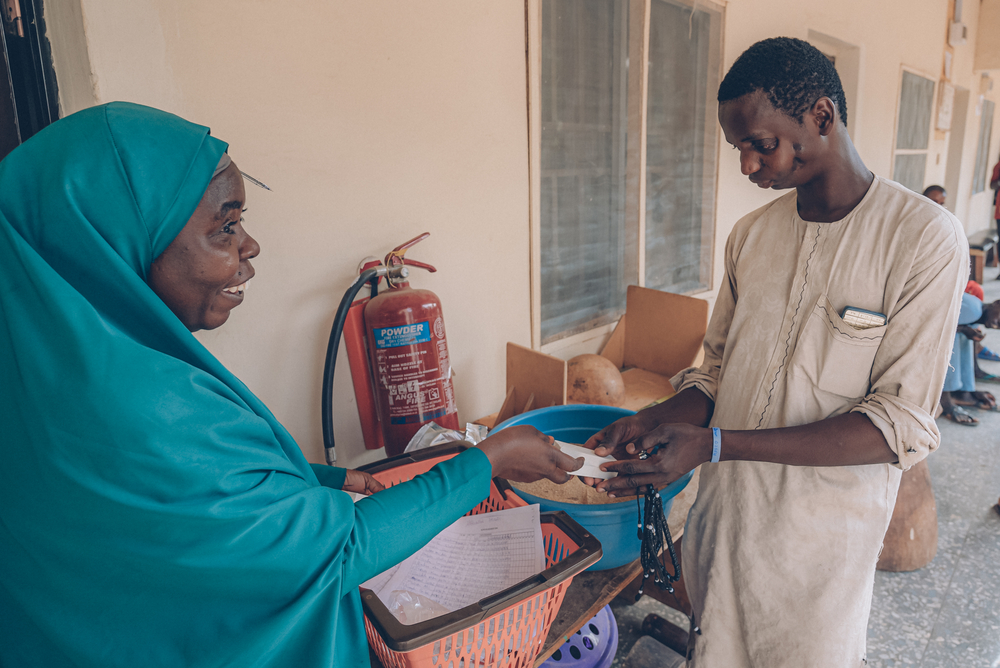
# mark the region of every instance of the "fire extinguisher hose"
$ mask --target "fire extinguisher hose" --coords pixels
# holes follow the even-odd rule
[[[322,429],[326,462],[332,466],[336,461],[335,443],[333,423],[333,385],[337,355],[344,326],[348,313],[356,295],[364,284],[371,281],[373,293],[377,288],[378,279],[387,273],[386,267],[380,266],[363,271],[343,296],[337,311],[331,331],[326,356],[322,392]]]

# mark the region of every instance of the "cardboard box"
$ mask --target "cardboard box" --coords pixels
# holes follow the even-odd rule
[[[622,407],[637,410],[674,394],[669,378],[685,368],[699,364],[702,357],[702,345],[708,322],[708,303],[700,299],[634,286],[628,286],[626,310],[600,354],[614,363],[622,372],[626,395]],[[498,414],[478,421],[490,427],[514,416],[529,410],[567,403],[567,363],[561,359],[512,343],[507,343],[506,390],[505,400]]]

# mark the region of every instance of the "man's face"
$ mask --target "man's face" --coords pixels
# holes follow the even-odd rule
[[[986,327],[994,329],[1000,329],[1000,300],[997,300],[986,306],[983,321]]]
[[[785,189],[803,185],[814,178],[816,170],[815,160],[823,148],[823,138],[815,121],[809,111],[805,114],[802,124],[775,108],[759,90],[736,99],[721,103],[719,109],[719,120],[727,142],[740,152],[741,172],[761,188]]]
[[[935,190],[928,193],[927,197],[941,206],[945,206],[946,202],[946,192],[939,190]]]

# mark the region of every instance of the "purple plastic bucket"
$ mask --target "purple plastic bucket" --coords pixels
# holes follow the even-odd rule
[[[587,623],[550,657],[540,665],[544,668],[555,668],[572,666],[574,668],[610,668],[617,651],[619,637],[616,620],[609,605],[605,606],[594,618]]]

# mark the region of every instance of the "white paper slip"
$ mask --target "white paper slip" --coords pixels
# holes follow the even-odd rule
[[[545,558],[539,514],[539,506],[534,505],[460,518],[419,551],[405,561],[387,577],[385,573],[365,583],[389,607],[393,591],[404,591],[419,594],[453,611],[504,590],[544,570]]]
[[[617,461],[612,457],[608,456],[602,457],[595,455],[593,451],[578,445],[563,442],[556,440],[555,443],[564,453],[574,458],[583,457],[585,461],[583,466],[576,471],[570,472],[574,475],[603,479],[609,479],[617,476],[615,472],[604,471],[599,468],[601,464]]]

